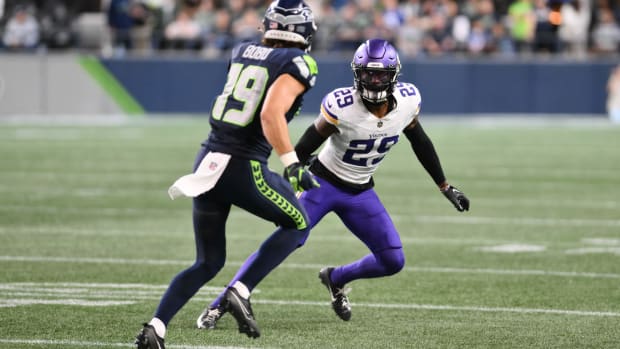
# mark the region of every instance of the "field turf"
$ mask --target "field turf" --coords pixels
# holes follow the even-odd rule
[[[459,214],[437,189],[414,156],[404,136],[375,174],[376,189],[400,231],[407,260],[404,271],[384,279],[361,280],[351,283],[352,321],[341,322],[330,308],[328,294],[317,278],[320,267],[350,262],[368,253],[365,247],[353,237],[333,214],[326,217],[313,231],[305,247],[297,251],[259,285],[251,300],[263,336],[254,341],[238,333],[234,319],[227,314],[213,331],[196,330],[195,318],[231,277],[244,259],[271,233],[275,226],[234,208],[227,225],[228,255],[226,267],[191,300],[171,322],[166,339],[168,348],[614,348],[620,348],[620,127],[598,122],[488,122],[477,120],[441,120],[426,117],[424,125],[438,152],[448,179],[471,198],[471,211]],[[169,200],[165,191],[178,176],[189,173],[197,148],[209,131],[206,118],[145,118],[116,123],[91,124],[0,123],[0,348],[129,348],[142,323],[150,319],[171,277],[193,262],[194,252],[190,199]],[[312,118],[298,118],[290,127],[295,141]],[[271,159],[274,170],[282,170],[277,159]]]

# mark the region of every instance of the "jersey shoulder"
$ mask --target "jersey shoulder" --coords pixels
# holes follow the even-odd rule
[[[298,80],[308,88],[312,88],[316,84],[316,80],[319,72],[317,63],[314,58],[299,48],[278,48],[273,52],[274,61],[279,63],[282,68],[282,73],[288,73]]]
[[[413,83],[403,82],[398,81],[394,88],[393,96],[397,99],[398,105],[403,107],[409,110],[415,110],[415,115],[419,114],[421,107],[422,100],[421,95],[419,90]]]
[[[246,41],[239,44],[232,49],[231,63],[240,63],[247,66],[252,65],[260,66],[266,69],[270,76],[274,79],[278,76],[284,74],[289,74],[291,75],[309,89],[315,85],[317,76],[319,72],[318,66],[314,58],[302,50],[294,47],[282,48],[267,47],[257,42],[250,41]]]
[[[332,90],[323,97],[320,108],[322,116],[330,123],[337,126],[342,117],[345,109],[350,109],[350,106],[356,103],[358,99],[354,87],[343,87]]]
[[[256,42],[242,42],[236,46],[232,51],[232,62],[247,65],[256,65],[264,67],[274,79],[278,76],[284,74],[290,74],[308,88],[313,87],[316,82],[316,78],[318,74],[318,66],[315,59],[299,48],[278,48],[268,47]]]

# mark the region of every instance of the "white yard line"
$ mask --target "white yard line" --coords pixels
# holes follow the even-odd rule
[[[523,225],[546,226],[593,226],[616,227],[620,227],[620,220],[614,219],[563,219],[524,217],[517,218],[497,217],[481,217],[469,216],[465,217],[447,216],[434,216],[423,215],[414,217],[415,221],[424,223],[457,224],[481,224],[504,225]]]
[[[70,283],[72,288],[66,288],[67,283],[58,283],[58,292],[49,293],[50,289],[54,288],[55,283],[29,283],[1,283],[2,289],[9,289],[15,292],[23,291],[24,295],[20,298],[2,299],[6,294],[0,289],[0,307],[40,304],[49,305],[94,306],[113,306],[131,304],[143,300],[158,300],[161,296],[153,295],[144,297],[129,294],[125,295],[125,301],[109,300],[94,300],[71,298],[64,297],[75,297],[75,289],[82,289],[86,291],[91,291],[91,287],[95,284],[100,296],[106,292],[101,289],[107,284]],[[560,309],[501,307],[444,305],[428,304],[403,303],[354,303],[355,307],[390,309],[407,310],[407,309],[426,310],[484,312],[496,312],[528,314],[550,314],[580,316],[609,317],[620,317],[620,312]],[[255,304],[270,304],[290,306],[328,306],[329,302],[253,299]],[[114,290],[119,284],[109,284],[107,292],[112,296],[118,295]],[[143,285],[130,284],[141,289],[148,287],[161,289],[163,285]],[[37,295],[41,297],[55,297],[55,299],[27,298],[31,295]],[[16,296],[12,291],[11,297]]]
[[[615,279],[620,278],[620,274],[614,273],[581,272],[569,271],[556,271],[544,270],[510,269],[478,268],[434,267],[405,267],[403,271],[410,272],[441,273],[493,274],[502,275],[520,275],[543,276],[572,277]],[[169,265],[188,266],[193,263],[189,260],[168,260],[101,258],[56,257],[32,256],[6,256],[0,256],[0,261],[12,262],[16,261],[21,262],[35,262],[48,263],[52,262],[61,263],[86,263],[109,264],[146,265]],[[325,265],[320,264],[308,264],[290,263],[284,262],[279,268],[319,270]],[[227,266],[239,266],[243,263],[239,261],[228,261]]]
[[[82,348],[97,347],[118,347],[127,348],[132,347],[132,343],[118,343],[96,342],[85,341],[63,340],[54,340],[32,339],[12,339],[0,338],[0,343],[9,344],[38,345],[55,346],[64,347],[69,346]],[[216,346],[202,346],[182,345],[166,344],[166,348],[187,349],[239,349],[250,348],[248,347]],[[257,346],[252,348],[258,348]]]
[[[134,304],[136,301],[121,301],[101,300],[93,301],[95,300],[75,299],[38,299],[18,298],[0,299],[0,308],[21,306],[26,305],[68,305],[92,307],[98,307],[113,306]],[[0,297],[3,295],[0,292]]]
[[[358,307],[393,309],[407,310],[405,309],[428,310],[464,311],[479,312],[503,312],[529,314],[546,314],[569,315],[584,316],[607,317],[620,317],[620,312],[608,312],[594,311],[572,310],[550,309],[522,308],[484,307],[468,306],[441,305],[421,304],[408,303],[404,304],[365,303],[364,303],[351,302],[353,307]],[[323,302],[287,301],[260,300],[253,300],[252,302],[258,304],[293,305],[303,305],[312,306],[327,305]]]

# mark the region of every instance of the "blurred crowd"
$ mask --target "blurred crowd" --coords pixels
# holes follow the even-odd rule
[[[563,55],[579,59],[604,56],[617,57],[620,51],[620,0],[306,0],[314,11],[319,30],[312,46],[312,53],[318,56],[348,56],[365,38],[380,37],[390,40],[405,58],[453,56],[468,56]],[[239,40],[260,39],[260,27],[265,8],[271,1],[253,0],[0,0],[2,18],[0,22],[1,46],[3,51],[96,49],[108,56],[120,56],[128,54],[158,54],[188,52],[198,53],[207,57],[223,57]],[[82,18],[84,14],[101,19],[90,23]],[[86,38],[92,38],[95,31],[97,42],[89,45]]]

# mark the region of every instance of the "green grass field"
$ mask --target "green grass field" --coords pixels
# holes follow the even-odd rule
[[[263,336],[254,341],[238,333],[233,317],[226,315],[214,331],[195,330],[195,318],[235,272],[240,263],[274,228],[272,224],[235,209],[228,222],[228,262],[220,274],[200,291],[171,322],[166,340],[171,348],[620,348],[620,128],[598,123],[488,123],[429,121],[424,124],[436,147],[449,180],[468,195],[472,203],[470,212],[459,214],[439,192],[415,158],[404,136],[376,173],[377,190],[400,231],[408,263],[403,271],[393,277],[358,281],[350,284],[353,318],[343,323],[331,310],[327,293],[316,276],[320,267],[350,262],[368,252],[333,215],[325,218],[312,233],[306,246],[296,252],[260,284],[251,300]],[[194,252],[190,199],[169,200],[165,191],[175,179],[189,171],[199,144],[209,132],[206,119],[157,119],[93,126],[2,123],[0,132],[0,348],[92,348],[129,347],[142,322],[149,321],[171,277],[193,262]],[[300,118],[291,125],[295,140],[312,119]],[[272,168],[280,171],[277,159]]]

